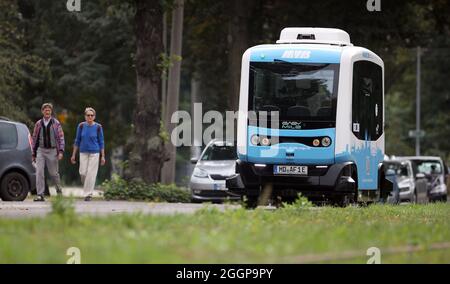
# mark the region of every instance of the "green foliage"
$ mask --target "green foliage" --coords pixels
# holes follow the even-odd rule
[[[71,198],[67,198],[60,196],[56,196],[52,201],[51,205],[52,209],[51,213],[64,219],[71,220],[75,219],[75,211],[74,202]]]
[[[285,210],[299,210],[308,209],[312,207],[313,206],[312,202],[308,200],[309,199],[305,197],[300,194],[298,194],[298,196],[292,204],[287,203],[283,203],[282,206]]]
[[[131,181],[129,182],[116,175],[114,175],[111,180],[106,181],[102,184],[105,199],[110,200],[141,200],[157,202],[190,202],[190,194],[186,189],[177,187],[175,184],[165,185],[158,183],[150,185],[140,181]]]
[[[51,79],[50,65],[48,61],[30,51],[28,47],[29,43],[27,40],[23,26],[25,21],[20,13],[16,1],[8,0],[0,1],[0,116],[5,116],[15,120],[23,122],[31,126],[31,121],[29,118],[27,104],[28,100],[32,100],[30,94],[38,92],[46,86]]]
[[[169,68],[173,66],[174,62],[180,62],[182,61],[182,57],[179,55],[175,55],[169,56],[165,53],[161,53],[160,56],[161,61],[160,62],[158,65],[158,66],[162,71],[162,76],[167,76]]]
[[[162,119],[160,122],[160,124],[159,137],[161,138],[164,144],[170,142],[170,134],[169,134],[164,126],[164,123]]]

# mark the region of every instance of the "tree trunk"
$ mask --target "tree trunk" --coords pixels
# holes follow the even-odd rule
[[[228,71],[229,83],[228,110],[232,110],[234,111],[238,110],[239,102],[240,79],[242,55],[249,46],[249,25],[251,10],[254,1],[231,0],[230,3],[231,18],[229,22],[228,43]]]
[[[134,179],[142,180],[148,183],[153,183],[158,182],[160,178],[161,166],[165,157],[164,142],[160,135],[161,107],[161,71],[158,66],[160,62],[160,55],[163,51],[162,34],[163,12],[162,7],[159,1],[136,0],[136,5],[135,28],[137,45],[136,60],[137,88],[137,103],[134,115],[134,130],[132,140],[132,149],[129,159],[129,167],[126,175]]]
[[[172,64],[169,70],[167,97],[167,105],[165,113],[165,126],[170,138],[170,135],[175,126],[175,125],[171,123],[171,115],[178,110],[179,104],[180,75],[181,71],[181,62],[179,59],[182,54],[183,15],[184,11],[184,0],[175,0],[175,6],[172,15],[172,23],[170,55]],[[166,150],[169,155],[170,159],[164,164],[161,178],[163,183],[169,184],[175,182],[176,160],[176,148],[170,141],[166,146]]]

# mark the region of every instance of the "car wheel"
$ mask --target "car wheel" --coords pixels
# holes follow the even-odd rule
[[[12,172],[5,175],[1,181],[0,188],[0,196],[3,201],[23,201],[27,196],[29,192],[29,185],[27,179],[21,174],[16,172]]]

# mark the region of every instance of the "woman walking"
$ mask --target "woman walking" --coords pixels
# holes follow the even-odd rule
[[[80,156],[80,164],[79,171],[85,194],[85,201],[90,201],[94,190],[99,165],[99,161],[102,166],[106,163],[104,147],[104,138],[102,126],[94,121],[96,113],[94,109],[88,106],[85,110],[85,122],[80,123],[77,128],[75,140],[71,160],[72,164],[76,164],[76,154],[79,148]]]

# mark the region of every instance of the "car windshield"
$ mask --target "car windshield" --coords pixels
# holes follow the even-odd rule
[[[338,70],[339,64],[292,63],[281,61],[273,62],[250,62],[249,108],[249,111],[278,111],[280,119],[287,119],[313,121],[335,121],[338,74]]]
[[[385,163],[385,169],[386,173],[388,170],[393,170],[397,176],[408,176],[408,170],[406,165],[399,163]]]
[[[235,146],[225,146],[213,145],[209,147],[208,147],[203,156],[201,160],[211,161],[220,160],[235,160],[237,159],[236,148]]]
[[[439,161],[425,160],[414,160],[413,163],[414,174],[420,173],[427,174],[442,174],[442,167],[440,162]]]

